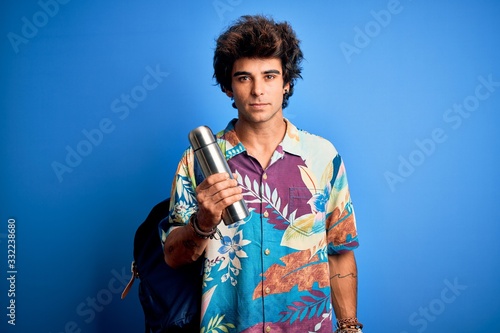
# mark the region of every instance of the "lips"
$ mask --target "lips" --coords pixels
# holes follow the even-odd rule
[[[250,103],[250,106],[254,108],[262,108],[268,105],[268,103]]]

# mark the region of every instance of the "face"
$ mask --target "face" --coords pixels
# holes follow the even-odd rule
[[[281,59],[277,58],[240,58],[234,62],[232,73],[232,91],[227,91],[226,94],[234,99],[238,112],[239,119],[249,122],[264,122],[278,118],[282,118],[282,106],[284,91],[289,89],[289,84],[284,84],[282,69]]]

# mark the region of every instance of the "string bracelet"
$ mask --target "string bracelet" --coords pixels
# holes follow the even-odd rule
[[[214,239],[217,233],[220,237],[220,232],[217,227],[215,227],[209,231],[207,232],[200,229],[199,227],[196,213],[192,214],[190,218],[189,223],[197,236],[200,238],[205,239]]]
[[[337,319],[337,329],[336,333],[362,333],[362,331],[363,325],[359,322],[357,318],[345,318],[341,319]]]

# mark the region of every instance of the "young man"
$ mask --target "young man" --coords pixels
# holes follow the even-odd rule
[[[342,158],[329,141],[298,129],[282,115],[293,92],[295,80],[300,77],[302,56],[298,40],[290,26],[262,16],[244,16],[218,38],[214,58],[214,76],[224,93],[234,101],[233,105],[237,110],[237,118],[231,120],[225,129],[215,135],[233,173],[234,179],[223,173],[199,179],[192,148],[186,150],[179,164],[173,184],[169,217],[160,224],[166,264],[175,268],[204,256],[204,267],[201,327],[202,332],[331,332],[335,331],[334,314],[337,320],[336,332],[361,332],[362,325],[357,321],[357,268],[353,251],[358,245],[355,219]],[[223,209],[241,199],[245,200],[251,213],[246,219],[230,225],[221,223]]]

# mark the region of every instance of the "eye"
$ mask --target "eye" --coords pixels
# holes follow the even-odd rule
[[[250,77],[246,75],[242,76],[240,76],[238,77],[238,81],[242,82],[250,80]]]
[[[273,74],[269,74],[264,77],[268,80],[271,80],[275,78],[277,76]]]

